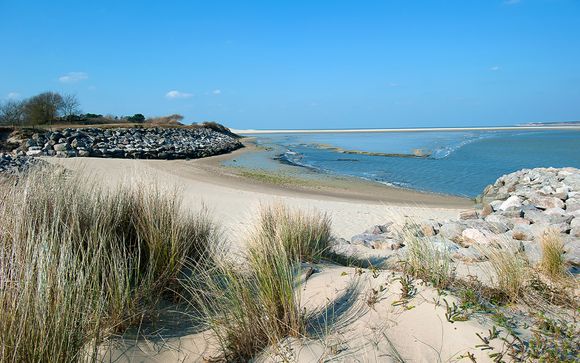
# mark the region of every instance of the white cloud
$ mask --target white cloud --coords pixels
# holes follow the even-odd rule
[[[398,87],[399,85],[400,84],[395,82],[391,82],[387,85],[390,87]]]
[[[180,99],[189,98],[193,96],[193,94],[189,93],[181,92],[176,90],[172,90],[168,92],[167,92],[165,96],[166,98],[171,99]]]
[[[6,98],[12,100],[19,99],[21,95],[19,93],[15,92],[11,92],[7,94]]]
[[[500,66],[496,66],[498,65],[494,66],[493,66],[488,69],[492,71],[496,71],[500,70]]]
[[[220,89],[216,89],[211,92],[215,95],[217,95],[221,94],[222,91]]]
[[[87,73],[83,72],[70,72],[65,75],[59,77],[59,81],[62,83],[73,83],[85,80],[89,78]]]
[[[521,0],[505,0],[504,3],[504,4],[509,5],[513,5],[517,4],[521,2]]]

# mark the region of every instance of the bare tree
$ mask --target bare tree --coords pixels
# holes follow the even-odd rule
[[[80,103],[77,98],[75,94],[67,94],[62,97],[62,104],[60,112],[61,112],[63,117],[64,117],[69,121],[71,120],[72,116],[77,115],[80,111]]]
[[[13,125],[11,126],[21,125],[24,120],[24,102],[15,100],[9,100],[0,104],[0,124]]]
[[[56,119],[60,112],[62,112],[63,102],[63,98],[59,93],[53,92],[44,92],[27,100],[24,107],[25,117],[27,122],[34,125],[50,122]]]

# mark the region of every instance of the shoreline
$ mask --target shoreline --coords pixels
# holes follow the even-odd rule
[[[252,152],[253,147],[249,146],[227,154],[192,160],[156,160],[100,158],[65,158],[43,157],[42,160],[73,170],[78,170],[87,178],[97,180],[104,185],[114,187],[122,183],[137,185],[141,182],[155,183],[164,190],[178,190],[182,196],[184,208],[191,210],[207,209],[218,222],[226,240],[235,251],[244,246],[245,236],[255,223],[256,213],[262,206],[281,204],[299,210],[316,210],[326,214],[332,219],[333,229],[337,237],[349,238],[370,225],[384,224],[388,220],[398,220],[409,218],[420,220],[439,218],[447,219],[456,218],[461,211],[474,208],[475,202],[465,198],[425,193],[397,188],[353,178],[322,177],[310,183],[300,179],[295,183],[273,183],[268,179],[250,177],[239,170],[221,165],[222,161],[238,157],[243,153]]]
[[[283,164],[289,168],[294,169],[297,173],[270,173],[249,168],[224,166],[223,161],[231,160],[240,155],[252,152],[261,152],[260,148],[251,142],[243,142],[245,147],[226,154],[196,160],[198,164],[212,176],[207,177],[208,181],[252,191],[258,190],[279,195],[286,195],[290,194],[305,197],[314,198],[323,197],[338,200],[373,202],[377,204],[408,205],[417,205],[427,207],[458,208],[469,208],[475,205],[474,201],[470,198],[424,191],[394,186],[378,182],[350,176],[344,176],[325,174],[318,171],[314,171],[302,166]],[[224,180],[214,181],[214,175],[222,176]],[[266,179],[265,175],[274,175]]]
[[[231,129],[232,132],[242,135],[263,134],[302,134],[333,133],[386,133],[409,132],[437,132],[474,131],[504,131],[527,130],[580,130],[580,126],[570,125],[572,126],[508,126],[486,127],[453,127],[415,128],[381,128],[359,129],[284,129],[277,130],[237,129]]]

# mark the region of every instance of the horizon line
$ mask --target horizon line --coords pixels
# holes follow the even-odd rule
[[[445,131],[490,131],[513,130],[580,130],[580,125],[557,125],[547,126],[535,125],[517,126],[492,126],[470,127],[446,127],[390,128],[373,128],[339,129],[232,129],[231,131],[238,134],[263,134],[286,133],[366,133],[364,132],[375,133],[402,132],[422,132]]]

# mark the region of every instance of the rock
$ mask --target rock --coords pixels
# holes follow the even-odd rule
[[[16,174],[27,171],[31,166],[45,164],[45,162],[33,157],[27,156],[24,152],[17,155],[13,155],[0,152],[0,173],[7,174]]]
[[[462,233],[467,227],[457,222],[450,222],[442,224],[438,234],[452,241],[457,242],[461,241],[462,237]]]
[[[522,217],[524,213],[521,207],[510,207],[505,210],[498,211],[498,213],[506,217],[513,218],[515,218]]]
[[[422,238],[423,243],[430,243],[434,245],[434,246],[439,252],[452,254],[462,249],[459,245],[448,239],[440,236],[435,236],[433,237],[426,237]]]
[[[569,234],[573,237],[580,237],[580,227],[573,227],[572,229],[571,227]]]
[[[467,210],[465,211],[461,211],[459,215],[459,219],[464,220],[475,219],[479,218],[480,213],[478,211],[474,210]]]
[[[545,224],[549,223],[550,219],[550,216],[541,211],[537,210],[529,210],[524,213],[524,218],[531,222],[536,224],[540,223],[541,224]]]
[[[516,240],[523,241],[523,240],[530,241],[534,238],[534,234],[530,226],[523,224],[516,224],[512,230],[512,238]]]
[[[518,196],[511,196],[503,202],[499,207],[499,210],[504,211],[505,211],[511,208],[519,208],[522,206],[522,202]]]
[[[562,201],[566,201],[568,197],[568,193],[570,190],[571,189],[567,186],[564,186],[556,188],[555,192],[553,195],[553,196],[562,200]]]
[[[69,149],[70,147],[71,146],[65,143],[58,143],[60,144],[55,144],[53,147],[55,151],[59,152],[63,152]]]
[[[567,212],[571,212],[575,211],[580,210],[580,199],[573,198],[566,200],[565,207],[567,208],[565,208]]]
[[[393,223],[391,222],[381,225],[376,225],[366,230],[365,233],[374,234],[381,234],[389,232],[390,225],[391,227]]]
[[[440,226],[441,225],[437,222],[432,220],[427,221],[421,222],[419,226],[421,231],[421,235],[429,237],[430,236],[434,236],[438,233]]]
[[[531,264],[538,264],[541,259],[542,253],[541,249],[540,244],[536,242],[526,241],[520,241],[520,250],[521,250],[525,253],[526,257]]]
[[[503,203],[503,201],[501,200],[495,200],[489,203],[489,204],[492,208],[494,211],[498,211],[500,207]]]
[[[494,211],[490,204],[484,204],[481,213],[481,217],[485,218],[486,216],[491,215]]]
[[[98,157],[135,158],[185,159],[204,157],[233,151],[243,146],[236,136],[225,128],[207,128],[201,127],[196,129],[184,128],[120,128],[112,130],[105,130],[97,128],[65,129],[58,132],[50,132],[35,135],[23,143],[28,147],[44,145],[43,152],[48,155],[55,155],[61,157],[88,156],[87,154]],[[48,153],[53,149],[55,153]]]
[[[483,230],[483,231],[473,228],[467,228],[462,233],[462,243],[459,243],[463,246],[470,246],[474,244],[484,245],[488,244],[494,240],[494,236],[491,232]]]
[[[451,256],[455,259],[467,263],[472,263],[485,261],[486,257],[477,250],[474,246],[471,246],[467,248],[461,248],[453,253]]]
[[[381,249],[390,248],[392,243],[391,243],[384,237],[380,235],[364,233],[362,234],[356,235],[351,238],[351,244],[364,246],[368,248],[377,249]]]
[[[540,209],[560,208],[564,208],[565,204],[564,203],[561,199],[555,197],[543,196],[535,195],[528,199],[531,204]]]
[[[564,245],[564,252],[565,250],[564,258],[565,262],[566,262],[577,268],[580,267],[580,239],[571,239],[573,240],[566,241]]]

